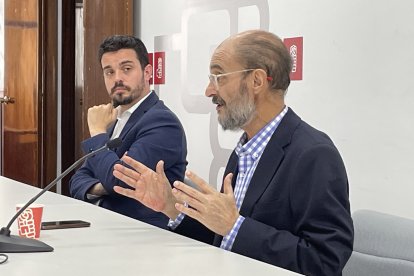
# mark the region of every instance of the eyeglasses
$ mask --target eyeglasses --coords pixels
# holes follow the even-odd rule
[[[255,70],[256,69],[243,69],[245,70],[240,70],[226,73],[220,74],[209,74],[208,76],[211,83],[213,84],[215,89],[217,90],[219,89],[219,85],[218,82],[221,77],[237,73],[247,72]]]
[[[218,82],[221,77],[237,73],[248,72],[253,71],[258,69],[243,69],[245,70],[240,70],[226,73],[220,74],[209,74],[208,77],[210,81],[210,83],[212,83],[215,89],[218,90],[219,88],[219,82]],[[267,80],[270,81],[272,80],[272,77],[267,77]]]

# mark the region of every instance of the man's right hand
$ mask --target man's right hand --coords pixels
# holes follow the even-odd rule
[[[129,189],[118,186],[114,186],[114,191],[118,193],[136,200],[155,211],[163,213],[173,220],[178,216],[179,212],[175,207],[176,200],[172,193],[172,188],[163,170],[164,163],[163,161],[159,161],[156,167],[156,172],[147,167],[143,164],[125,155],[121,158],[125,163],[134,169],[130,169],[120,164],[116,164],[114,167],[113,175],[134,189]]]
[[[94,106],[88,109],[87,120],[90,133],[91,137],[106,132],[109,127],[117,118],[117,110],[113,108],[112,104],[105,104],[97,106]]]

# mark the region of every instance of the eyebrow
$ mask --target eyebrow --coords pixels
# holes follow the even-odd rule
[[[220,65],[216,64],[212,64],[211,66],[210,64],[210,70],[214,70],[223,71],[223,69]]]
[[[119,65],[122,65],[120,66],[131,63],[132,65],[133,63],[133,61],[127,60],[126,61],[122,61]]]
[[[123,62],[119,63],[119,67],[120,66],[127,64],[133,64],[133,61],[128,60],[124,60],[126,61],[121,61]],[[108,65],[102,68],[103,70],[111,68],[111,65]]]

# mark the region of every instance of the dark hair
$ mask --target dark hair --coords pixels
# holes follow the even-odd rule
[[[270,82],[270,88],[273,89],[286,91],[290,84],[290,74],[292,66],[291,57],[282,40],[272,33],[261,30],[256,30],[252,31],[248,31],[240,34],[238,43],[235,46],[235,54],[240,63],[244,65],[246,69],[263,69],[272,80]]]
[[[140,62],[142,70],[149,64],[148,52],[144,44],[140,39],[133,36],[125,35],[115,35],[106,38],[101,44],[99,48],[98,55],[99,61],[101,62],[102,57],[104,53],[117,51],[121,49],[131,49],[135,50],[137,57]]]

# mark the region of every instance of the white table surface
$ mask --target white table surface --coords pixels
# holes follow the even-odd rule
[[[252,275],[258,276],[267,275],[300,275],[295,273],[196,241],[182,236],[124,216],[84,202],[50,192],[46,192],[35,202],[44,204],[43,221],[58,220],[83,220],[91,222],[91,227],[85,228],[50,230],[42,230],[40,240],[55,248],[53,252],[25,253],[7,253],[10,259],[4,264],[0,265],[0,276],[39,275],[43,276],[54,275],[101,275],[137,275]],[[15,205],[19,203],[25,203],[41,190],[0,176],[0,228],[6,226],[15,213]],[[17,236],[17,221],[11,227],[12,234]]]

